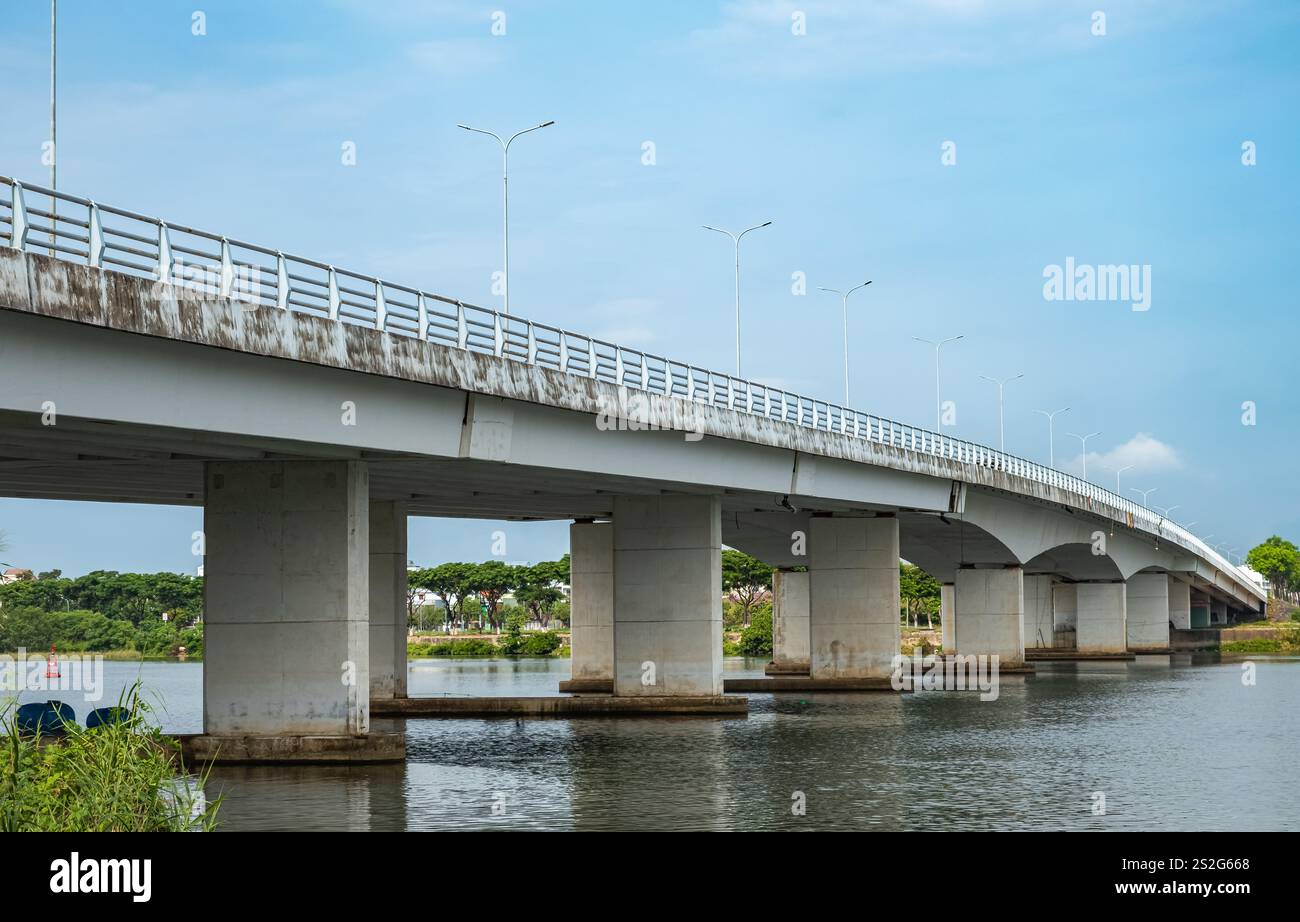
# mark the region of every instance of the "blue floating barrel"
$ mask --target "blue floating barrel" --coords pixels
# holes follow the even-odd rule
[[[86,729],[94,729],[101,726],[113,725],[127,722],[130,716],[130,710],[126,708],[117,706],[97,708],[91,711],[86,720]]]
[[[28,703],[19,707],[16,715],[19,732],[27,734],[37,734],[49,736],[62,735],[66,732],[64,721],[75,724],[76,720],[75,712],[70,706],[58,701]]]

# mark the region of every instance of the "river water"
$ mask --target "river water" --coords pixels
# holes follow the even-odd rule
[[[352,767],[215,767],[208,794],[222,793],[221,828],[234,830],[691,829],[1131,829],[1300,829],[1300,708],[1300,658],[1255,657],[1253,685],[1243,683],[1243,661],[1143,656],[1135,662],[1039,664],[1035,677],[1002,677],[998,700],[987,702],[970,692],[751,695],[747,718],[414,719],[373,721],[376,728],[405,728],[408,754],[404,765]],[[569,660],[425,659],[410,662],[411,695],[547,695],[569,674]],[[79,711],[111,703],[128,683],[140,678],[163,729],[180,733],[201,731],[202,664],[106,662],[104,701],[78,706],[76,692],[62,696]],[[761,676],[762,661],[727,659],[728,676]]]

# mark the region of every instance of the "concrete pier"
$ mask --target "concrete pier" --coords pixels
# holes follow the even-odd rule
[[[893,670],[892,662],[900,647],[899,596],[899,521],[892,517],[847,517],[813,516],[809,524],[809,599],[810,673],[812,680],[887,677]]]
[[[578,691],[612,687],[614,675],[614,528],[611,522],[576,522],[570,525],[571,615],[571,679],[561,683],[561,691]]]
[[[954,617],[953,612],[955,588],[954,584],[946,583],[940,585],[941,644],[944,654],[950,654],[956,652],[954,628]]]
[[[1025,664],[1024,625],[1024,588],[1023,568],[1016,566],[982,569],[967,567],[957,570],[954,597],[954,633],[957,650],[962,655],[998,655],[1000,667],[1014,668]]]
[[[354,760],[401,758],[390,743],[377,740],[373,752],[369,746],[370,634],[369,476],[364,461],[222,461],[205,465],[205,616],[204,737],[196,745],[201,752],[242,753],[241,760],[279,760],[279,754],[290,753],[294,761],[310,760],[313,754],[346,750]],[[251,751],[234,737],[264,740]],[[336,738],[336,744],[320,743],[321,738]]]
[[[1050,649],[1054,647],[1054,633],[1053,580],[1050,575],[1027,575],[1023,577],[1024,595],[1024,645],[1026,649]]]
[[[671,696],[712,697],[722,695],[721,506],[717,496],[663,494],[650,496],[619,496],[614,499],[613,533],[614,587],[614,692],[616,696],[666,697]]]
[[[771,675],[808,675],[810,667],[809,638],[809,572],[777,569],[773,573],[773,657],[765,672]]]
[[[1191,620],[1192,594],[1190,585],[1170,575],[1168,582],[1169,620],[1175,630],[1187,630],[1191,628]]]
[[[1127,652],[1126,605],[1126,587],[1123,581],[1108,582],[1086,582],[1077,584],[1077,637],[1076,650],[1080,653],[1118,654]]]
[[[369,600],[370,700],[407,696],[407,526],[405,505],[398,502],[372,502],[369,507],[369,550],[370,572]]]
[[[1126,584],[1126,627],[1127,647],[1130,652],[1161,653],[1169,652],[1170,592],[1171,577],[1164,573],[1139,573],[1130,577]]]

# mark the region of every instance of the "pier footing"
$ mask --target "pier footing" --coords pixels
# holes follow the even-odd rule
[[[234,764],[371,763],[403,761],[406,755],[404,734],[395,732],[371,732],[363,736],[216,736],[204,734],[178,735],[181,759],[187,766],[209,763]]]
[[[713,716],[747,716],[748,699],[736,696],[630,696],[590,695],[579,697],[440,697],[395,699],[371,702],[371,715],[377,717],[515,717],[536,718],[590,716],[675,716],[690,715]]]

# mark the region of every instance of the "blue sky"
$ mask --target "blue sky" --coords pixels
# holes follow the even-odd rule
[[[1089,445],[1092,479],[1114,487],[1103,466],[1137,465],[1124,477],[1197,531],[1244,550],[1274,532],[1300,537],[1296,303],[1300,9],[1291,3],[916,0],[873,3],[661,2],[655,4],[391,2],[155,2],[118,5],[62,0],[60,8],[60,188],[96,199],[490,305],[500,257],[500,158],[492,140],[457,130],[458,121],[508,133],[550,118],[558,124],[520,139],[511,150],[511,275],[513,312],[723,370],[735,361],[730,242],[699,227],[775,223],[744,240],[744,374],[797,391],[838,400],[842,387],[839,299],[815,289],[874,281],[849,303],[854,406],[930,426],[934,417],[933,353],[911,337],[966,336],[944,352],[944,397],[957,405],[953,435],[997,445],[996,390],[977,376],[1026,375],[1006,389],[1007,450],[1046,461],[1046,421],[1032,410],[1071,406],[1057,421],[1057,465],[1078,471],[1078,443],[1062,433],[1102,431]],[[189,534],[201,525],[198,510],[0,500],[9,562],[76,573],[98,568],[193,570]],[[48,135],[48,6],[12,3],[0,36],[0,173],[42,183],[41,145]],[[488,558],[492,531],[506,530],[511,561],[559,556],[567,541],[564,525],[411,521],[411,556],[419,562]],[[1066,262],[1151,266],[1151,309],[1136,312],[1124,301],[1045,301],[1043,270]],[[206,13],[206,35],[191,34],[195,7]],[[1257,425],[1242,425],[1243,402],[1255,401]],[[356,144],[356,166],[342,164],[342,144]],[[505,11],[505,35],[492,35],[495,9]],[[1256,165],[1242,165],[1245,141],[1255,142]],[[1105,35],[1093,35],[1097,7],[1106,12]],[[956,165],[941,162],[946,141],[956,144]],[[809,293],[791,292],[800,271]]]

